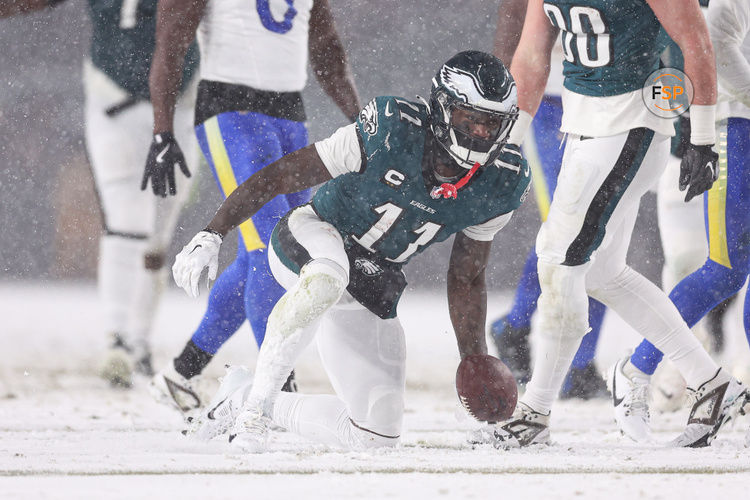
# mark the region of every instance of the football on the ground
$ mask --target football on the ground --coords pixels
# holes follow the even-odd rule
[[[499,359],[489,355],[473,354],[465,357],[458,366],[456,377],[456,387],[459,399],[467,411],[478,420],[488,422],[496,422],[505,420],[511,416],[516,406],[518,395],[518,391],[515,379],[509,368]]]

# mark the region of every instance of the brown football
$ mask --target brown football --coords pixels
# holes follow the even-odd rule
[[[473,354],[465,357],[459,365],[456,374],[456,387],[459,399],[468,412],[478,420],[489,422],[496,422],[505,420],[511,416],[517,403],[518,393],[516,382],[510,369],[499,359],[489,355]]]

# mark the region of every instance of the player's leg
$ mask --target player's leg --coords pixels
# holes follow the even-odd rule
[[[706,446],[724,422],[728,414],[744,394],[744,387],[739,384],[724,370],[719,370],[694,337],[685,337],[683,328],[676,328],[670,311],[665,308],[661,309],[659,318],[668,320],[659,331],[653,329],[658,323],[648,319],[648,304],[655,305],[660,298],[655,294],[650,296],[645,284],[638,285],[637,281],[624,275],[614,280],[623,284],[616,293],[625,297],[629,294],[634,296],[617,308],[618,314],[655,345],[665,352],[670,349],[669,357],[685,378],[692,394],[698,395],[685,432],[674,443],[683,446]],[[708,262],[702,269],[690,275],[677,286],[669,296],[676,307],[672,309],[692,326],[731,290],[735,290],[742,286],[732,283],[737,281],[744,283],[745,275],[739,281],[734,278],[713,261],[731,257],[727,245],[718,245],[724,238],[712,243]],[[719,185],[706,196],[710,201],[713,196],[730,196],[727,184],[726,166],[732,164],[732,158],[724,152],[721,156]],[[622,372],[630,371],[633,376],[647,376],[641,371],[633,373],[639,361],[637,353],[630,363],[625,363]],[[714,199],[716,211],[725,212],[726,198],[720,203]],[[617,298],[613,295],[614,287],[609,286],[610,290],[602,289],[604,297]],[[713,217],[720,222],[731,220],[731,214],[727,216]],[[727,222],[726,235],[732,234],[731,224]],[[717,412],[707,412],[709,406],[721,409]],[[742,212],[742,219],[747,221],[747,207]],[[639,305],[638,297],[647,301]],[[704,282],[705,277],[712,281]]]
[[[532,248],[525,263],[513,300],[510,312],[506,315],[494,321],[490,328],[490,335],[494,342],[500,359],[510,368],[519,384],[526,384],[530,376],[531,362],[529,339],[531,328],[531,317],[536,309],[536,303],[540,292],[536,270],[536,264],[537,260],[535,250]]]
[[[340,299],[348,283],[349,265],[342,238],[329,224],[320,220],[311,207],[303,206],[292,211],[280,221],[272,236],[269,256],[270,266],[277,280],[287,291],[277,303],[269,317],[265,338],[259,353],[253,386],[231,432],[237,436],[238,444],[249,451],[260,451],[265,445],[264,420],[273,415],[273,408],[279,393],[301,351],[313,339],[315,328],[323,315]]]
[[[100,251],[98,267],[98,284],[106,332],[113,336],[113,343],[104,364],[102,373],[112,384],[128,386],[132,383],[132,372],[135,362],[147,354],[147,346],[141,342],[136,346],[135,338],[129,330],[129,322],[138,287],[147,272],[144,261],[149,239],[154,231],[155,198],[151,193],[139,191],[139,183],[151,134],[149,107],[146,103],[140,103],[126,109],[114,116],[107,116],[106,109],[126,98],[127,94],[98,69],[87,63],[84,68],[86,136],[87,149],[92,168],[102,213],[104,231],[100,241]]]
[[[537,301],[540,293],[539,282],[536,267],[536,251],[532,249],[527,258],[513,300],[510,312],[505,316],[493,322],[490,329],[490,334],[494,341],[500,358],[510,367],[519,383],[524,384],[529,380],[531,359],[528,339],[531,329],[531,319],[537,307]],[[556,96],[545,96],[532,123],[532,133],[525,141],[523,149],[532,171],[534,193],[542,222],[546,218],[562,160],[561,135],[559,131],[562,115],[561,99]]]
[[[588,399],[606,396],[606,384],[595,364],[594,359],[606,309],[605,305],[595,299],[589,298],[589,315],[588,319],[591,330],[582,338],[580,345],[574,357],[563,384],[560,395],[561,399],[574,398]]]
[[[664,265],[662,269],[662,289],[668,292],[682,279],[702,265],[707,255],[706,243],[703,231],[703,205],[700,199],[696,198],[687,203],[684,200],[684,193],[678,189],[678,182],[681,158],[671,154],[664,172],[660,178],[657,187],[657,214],[660,236],[664,257]],[[673,411],[679,408],[684,401],[686,383],[675,367],[670,363],[664,363],[651,381],[652,389],[651,393],[652,407],[662,411]],[[693,332],[708,349],[709,343],[708,330],[700,323],[693,327]],[[672,139],[672,152],[677,152],[679,139],[683,136],[685,131],[683,126],[680,133]]]
[[[249,319],[258,344],[262,343],[268,313],[283,291],[271,276],[265,251],[273,225],[289,208],[284,198],[279,196],[266,205],[251,219],[240,225],[236,259],[219,275],[211,290],[206,311],[197,328],[178,357],[155,377],[151,385],[154,396],[184,410],[201,404],[194,377],[200,374],[223,344]],[[279,132],[267,116],[256,113],[227,112],[211,118],[194,128],[198,142],[223,196],[227,196],[240,184],[269,163],[281,157]]]
[[[255,233],[249,237],[253,239],[256,233],[260,241],[250,241],[249,246],[245,241],[245,236],[251,233],[241,228],[242,239],[248,249],[248,276],[246,285],[245,302],[246,312],[257,343],[260,347],[265,336],[267,319],[274,305],[285,291],[274,279],[269,267],[267,249],[270,236],[276,224],[290,209],[309,201],[310,189],[304,191],[281,196],[266,205],[252,217]],[[247,135],[243,144],[233,146],[248,155],[246,160],[251,162],[250,173],[253,173],[267,164],[303,147],[307,144],[307,130],[304,123],[260,115],[252,119],[251,127],[256,133],[252,136]],[[238,115],[236,119],[246,121],[248,115]]]
[[[198,146],[193,131],[193,114],[196,82],[193,82],[178,100],[174,117],[174,132],[183,152],[186,161],[193,175],[189,178],[178,172],[175,176],[177,194],[165,197],[155,197],[154,229],[148,240],[143,262],[144,272],[139,274],[134,293],[135,298],[130,310],[129,327],[135,342],[148,345],[151,328],[161,298],[166,285],[170,267],[166,261],[166,252],[172,240],[181,210],[190,196],[195,180],[198,176],[199,160]],[[149,355],[140,371],[148,375],[154,375]]]
[[[322,321],[317,339],[320,356],[337,396],[318,395],[280,394],[274,409],[274,422],[307,438],[345,449],[359,449],[396,445],[400,436],[404,405],[405,367],[405,343],[403,330],[398,319],[383,320],[359,305],[332,308]]]
[[[670,296],[688,325],[692,326],[720,302],[737,292],[743,285],[747,276],[748,250],[746,242],[750,236],[750,201],[747,194],[748,182],[747,164],[750,153],[750,141],[746,137],[750,132],[750,120],[730,119],[728,126],[725,122],[718,131],[727,138],[725,143],[720,143],[719,179],[704,197],[705,205],[706,234],[709,242],[709,256],[704,265],[684,279],[671,291]],[[664,355],[651,344],[645,341],[638,346],[631,359],[631,363],[644,373],[652,374]]]
[[[187,403],[194,403],[196,395],[190,380],[200,374],[223,344],[249,319],[258,345],[263,341],[268,315],[283,291],[273,278],[268,265],[266,249],[273,226],[288,210],[289,206],[284,197],[280,195],[267,204],[249,220],[240,225],[237,257],[220,275],[212,288],[206,311],[201,322],[182,352],[166,370],[162,378],[176,379],[178,385],[187,389]],[[283,155],[282,141],[288,130],[280,128],[277,123],[282,122],[306,139],[305,124],[276,119],[257,113],[226,112],[213,117],[195,128],[198,141],[224,198],[250,176]],[[158,378],[155,382],[155,388],[165,388],[169,383]],[[163,390],[154,390],[155,394],[165,395]],[[171,396],[174,400],[175,391],[170,391]]]
[[[627,245],[629,237],[626,221],[636,213],[641,195],[645,192],[654,174],[648,167],[651,162],[643,162],[649,154],[659,157],[658,144],[652,144],[653,133],[645,129],[637,129],[631,132],[603,138],[572,138],[567,144],[561,172],[548,219],[542,227],[537,240],[538,264],[542,294],[540,298],[540,355],[537,359],[533,378],[522,401],[538,412],[545,413],[549,410],[581,339],[588,329],[588,300],[586,296],[586,275],[592,265],[592,257],[604,241],[604,248],[613,243]],[[619,231],[628,233],[621,241],[615,239]]]

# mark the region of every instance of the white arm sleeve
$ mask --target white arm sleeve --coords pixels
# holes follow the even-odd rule
[[[709,5],[707,17],[710,34],[715,51],[717,66],[717,74],[722,84],[726,89],[734,97],[745,105],[750,107],[750,62],[743,53],[742,48],[750,28],[750,0],[712,0]]]
[[[322,161],[333,178],[351,172],[360,172],[362,164],[362,157],[363,153],[357,135],[356,124],[353,123],[340,128],[329,137],[315,143],[315,147]]]
[[[462,233],[473,240],[484,241],[492,241],[496,233],[506,225],[511,218],[513,212],[509,212],[479,224],[465,228]]]

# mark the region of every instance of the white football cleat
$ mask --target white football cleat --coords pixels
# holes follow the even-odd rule
[[[724,369],[719,369],[715,375],[696,389],[688,388],[688,396],[693,403],[686,428],[681,435],[674,439],[671,444],[680,447],[707,447],[723,425],[737,415],[750,400],[750,394],[745,386],[732,377]]]
[[[221,381],[218,391],[203,413],[193,419],[188,419],[190,426],[184,433],[199,440],[208,441],[229,431],[238,415],[240,414],[246,398],[252,387],[253,375],[247,368],[238,366],[227,367],[227,372]]]
[[[616,423],[622,434],[637,442],[647,442],[652,440],[650,425],[650,418],[648,402],[649,396],[649,376],[643,373],[643,377],[637,376],[630,378],[623,372],[623,367],[629,362],[629,356],[618,361],[610,370],[608,380],[608,387],[612,395]]]
[[[503,449],[518,448],[538,444],[550,444],[549,419],[551,415],[539,413],[523,403],[519,402],[511,418],[503,422],[497,423],[494,433],[494,448]]]
[[[148,385],[149,392],[156,401],[174,407],[183,413],[188,413],[201,407],[204,402],[197,389],[198,376],[188,379],[184,377],[176,371],[172,362],[170,362],[168,367],[157,373],[150,381]]]
[[[261,453],[266,451],[268,439],[270,419],[264,415],[261,408],[257,406],[245,407],[235,421],[229,434],[229,442],[246,452],[251,453]]]

